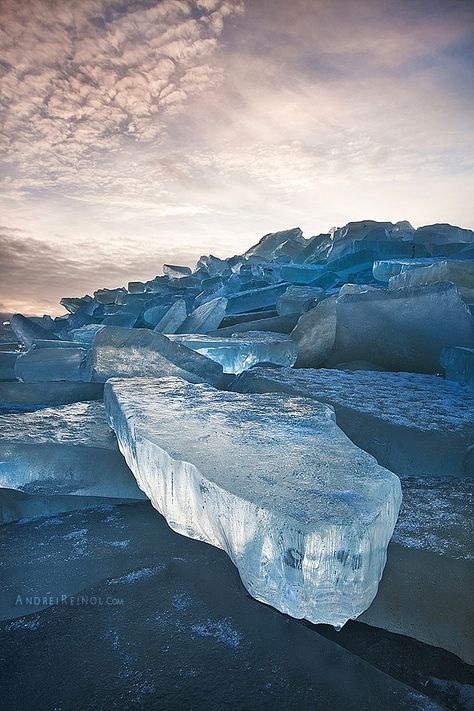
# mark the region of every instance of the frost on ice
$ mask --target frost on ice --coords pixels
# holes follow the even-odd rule
[[[238,569],[243,583],[252,596],[292,616],[339,626],[361,614],[374,599],[385,563],[387,545],[393,531],[402,498],[398,477],[378,465],[375,459],[355,446],[336,425],[332,408],[317,402],[275,394],[248,396],[214,390],[206,386],[193,386],[177,379],[145,379],[109,380],[105,387],[105,402],[110,424],[116,433],[120,448],[139,485],[174,530],[189,537],[203,540],[226,551]]]

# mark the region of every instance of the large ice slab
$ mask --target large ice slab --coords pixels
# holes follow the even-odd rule
[[[301,316],[291,336],[299,345],[298,367],[333,367],[339,364],[354,361],[368,361],[383,367],[387,370],[435,373],[439,371],[439,358],[442,348],[448,345],[474,347],[474,319],[453,283],[442,282],[423,286],[392,290],[372,290],[327,299]]]
[[[441,351],[440,363],[444,370],[448,379],[474,388],[474,349],[470,348],[450,347],[446,347]]]
[[[91,374],[86,362],[87,352],[84,348],[37,348],[20,355],[17,359],[15,365],[15,374],[18,379],[24,382],[67,381],[91,381]]]
[[[234,391],[245,393],[284,392],[293,396],[311,398],[335,407],[337,423],[357,445],[376,457],[380,464],[399,474],[439,476],[464,474],[470,445],[474,442],[474,391],[439,377],[400,372],[394,373],[359,370],[355,372],[333,369],[292,369],[256,368],[241,374],[231,387]]]
[[[292,366],[296,360],[298,351],[297,344],[290,340],[287,335],[268,332],[245,332],[234,338],[221,338],[213,336],[197,335],[182,335],[170,336],[170,340],[177,341],[215,361],[221,364],[225,373],[240,373],[256,364],[265,362],[285,366]]]
[[[98,332],[94,340],[89,362],[93,375],[93,381],[104,382],[111,377],[119,377],[148,376],[152,377],[177,376],[193,382],[203,382],[219,384],[223,376],[222,366],[210,359],[179,343],[171,342],[165,335],[146,329],[130,329],[106,327]]]
[[[439,282],[451,282],[456,285],[461,296],[469,303],[474,303],[474,260],[469,260],[439,260],[427,266],[421,266],[417,269],[403,270],[397,275],[391,277],[389,281],[389,289],[395,289],[410,286],[417,286]]]
[[[136,499],[143,497],[117,448],[115,438],[106,421],[102,402],[81,402],[60,407],[43,409],[32,412],[13,414],[0,414],[0,487],[13,489],[36,495],[60,495],[93,496]]]
[[[289,314],[291,315],[278,316],[242,322],[229,326],[220,328],[207,334],[213,336],[224,337],[231,336],[235,333],[240,333],[258,331],[267,331],[275,333],[290,334],[296,325],[299,317],[299,314]]]
[[[255,598],[295,617],[339,626],[362,613],[374,598],[385,562],[386,548],[395,524],[401,499],[399,478],[378,465],[374,458],[358,449],[335,424],[333,409],[320,403],[274,394],[248,396],[220,391],[171,378],[166,380],[147,379],[111,380],[105,386],[104,396],[109,421],[116,433],[119,446],[142,489],[174,530],[187,536],[203,540],[226,551],[239,570],[244,585]]]

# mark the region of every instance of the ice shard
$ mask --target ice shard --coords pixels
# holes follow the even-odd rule
[[[435,373],[439,371],[439,358],[442,348],[449,345],[474,347],[474,322],[471,313],[453,283],[441,282],[424,286],[390,290],[369,290],[359,293],[328,298],[301,316],[291,336],[299,345],[298,367],[334,367],[350,361],[368,361],[393,371],[412,371],[424,373]]]
[[[203,304],[194,310],[181,324],[176,331],[180,333],[200,333],[205,334],[218,328],[225,315],[228,301],[225,297],[218,297]]]
[[[89,357],[89,363],[93,374],[92,379],[97,382],[105,382],[108,378],[117,376],[126,377],[140,376],[161,377],[173,375],[181,377],[192,382],[203,382],[220,385],[223,377],[222,366],[210,359],[179,343],[171,342],[165,335],[146,329],[129,329],[106,327],[98,332],[94,340],[93,347]]]
[[[182,335],[170,336],[171,340],[181,343],[192,349],[221,364],[225,373],[240,373],[258,363],[266,362],[286,366],[292,366],[296,360],[298,351],[296,344],[283,334],[267,332],[245,332],[236,337],[232,338],[221,338],[213,336],[199,335]]]
[[[398,474],[437,476],[461,476],[464,471],[465,460],[470,446],[474,439],[474,390],[433,376],[399,372],[395,373],[366,371],[353,372],[333,369],[288,369],[258,368],[242,373],[232,385],[233,391],[245,393],[283,392],[293,396],[311,398],[334,407],[338,424],[355,444],[376,457],[379,463]]]
[[[238,569],[243,583],[252,596],[292,616],[339,627],[349,619],[358,617],[373,601],[386,559],[386,548],[396,521],[401,500],[400,479],[378,465],[375,459],[355,446],[337,426],[332,408],[314,401],[277,394],[249,396],[215,390],[206,386],[193,386],[175,378],[111,380],[106,383],[104,395],[109,422],[115,431],[120,448],[139,485],[176,532],[202,540],[226,551]]]
[[[138,499],[143,497],[117,448],[115,437],[107,425],[102,402],[88,402],[43,409],[33,412],[13,414],[0,414],[0,486],[32,494],[51,495],[104,496],[112,498],[127,498]]]
[[[186,303],[183,299],[179,299],[168,308],[165,309],[165,312],[157,322],[154,329],[157,332],[165,334],[173,334],[180,328],[187,317],[187,312]]]
[[[260,288],[250,289],[238,293],[233,296],[229,297],[227,309],[227,314],[237,314],[246,312],[275,306],[278,298],[287,290],[288,282],[274,285],[266,286]]]
[[[441,351],[440,363],[444,370],[448,379],[474,388],[474,348],[446,347]]]
[[[248,250],[245,254],[246,257],[258,256],[264,258],[271,258],[274,251],[281,245],[289,240],[301,244],[302,248],[305,246],[305,242],[302,230],[298,227],[292,229],[281,231],[274,233],[270,233],[261,238],[259,242]]]
[[[177,265],[163,264],[163,273],[168,276],[175,279],[180,279],[184,277],[189,276],[193,273],[190,267],[186,266]]]

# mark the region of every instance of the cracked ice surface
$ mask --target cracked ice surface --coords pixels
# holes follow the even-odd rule
[[[139,485],[175,531],[224,549],[238,568],[243,583],[252,596],[292,616],[339,626],[361,614],[373,601],[386,559],[386,548],[393,531],[401,500],[400,482],[395,475],[378,465],[375,459],[355,446],[336,425],[332,408],[317,402],[275,394],[247,396],[215,390],[207,386],[192,386],[176,378],[157,379],[110,379],[105,386],[105,402],[110,424],[116,432],[120,448]]]

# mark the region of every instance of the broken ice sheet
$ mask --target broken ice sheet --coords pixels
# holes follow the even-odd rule
[[[386,548],[393,531],[401,499],[400,482],[395,475],[379,466],[374,458],[356,447],[336,425],[332,408],[317,402],[275,394],[248,396],[215,390],[206,386],[194,386],[177,379],[134,378],[125,380],[113,379],[106,383],[104,395],[109,422],[115,431],[120,448],[139,485],[176,532],[202,540],[225,550],[237,567],[245,587],[255,598],[297,618],[340,626],[366,609],[374,598],[386,559]]]

